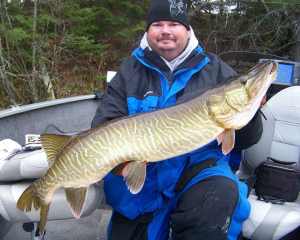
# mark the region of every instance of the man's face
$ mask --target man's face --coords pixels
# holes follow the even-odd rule
[[[183,25],[177,22],[167,21],[158,21],[152,23],[149,28],[147,34],[148,43],[152,49],[156,50],[158,54],[167,60],[171,61],[177,57],[183,52],[187,45],[188,41],[190,37],[190,31]]]

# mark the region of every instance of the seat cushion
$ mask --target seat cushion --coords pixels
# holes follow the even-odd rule
[[[38,222],[40,218],[40,210],[36,211],[32,206],[32,212],[24,212],[17,209],[16,205],[19,198],[23,192],[32,182],[21,182],[17,183],[0,183],[0,215],[5,219],[9,221],[18,222]],[[70,219],[74,218],[70,208],[66,200],[64,190],[60,188],[54,195],[51,203],[48,216],[48,220]],[[101,201],[103,193],[101,188],[99,184],[95,184],[90,186],[87,193],[87,196],[81,217],[90,215],[93,211],[97,208]]]
[[[20,180],[37,179],[43,176],[48,169],[49,168],[46,155],[43,149],[39,150],[31,151],[26,151],[19,153],[7,158],[2,160],[2,166],[0,169],[0,182],[7,182]]]
[[[251,147],[243,151],[243,156],[239,170],[236,174],[239,178],[249,178],[254,170],[264,161],[269,157],[288,162],[299,162],[300,150],[300,86],[292,86],[281,91],[271,98],[261,109],[266,118],[263,121],[263,135],[259,142]],[[249,218],[244,222],[242,230],[244,237],[255,240],[259,240],[270,239],[274,240],[279,239],[286,235],[300,226],[300,197],[294,202],[287,202],[282,205],[275,204],[258,201],[254,190],[252,190],[248,199],[251,205],[251,212]]]
[[[265,120],[263,117],[263,134],[259,142],[248,149],[244,150],[242,164],[252,172],[259,164],[267,159],[268,156],[283,161],[292,162],[290,161],[298,162],[300,154],[300,86],[292,86],[281,91],[271,98],[261,109],[266,118]]]
[[[294,230],[299,227],[300,223],[300,197],[294,202],[286,202],[282,205],[270,203],[263,202],[258,200],[253,188],[248,199],[251,205],[251,210],[249,218],[244,222],[242,229],[244,237],[254,240],[278,240]]]

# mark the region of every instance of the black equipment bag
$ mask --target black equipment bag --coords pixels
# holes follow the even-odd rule
[[[268,158],[268,159],[260,164],[257,170],[257,180],[255,188],[256,193],[259,197],[266,196],[276,198],[290,202],[292,202],[296,200],[299,194],[300,188],[300,167],[294,164],[296,162],[283,162],[272,158]]]

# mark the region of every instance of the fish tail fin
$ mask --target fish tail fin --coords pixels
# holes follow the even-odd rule
[[[34,189],[34,184],[32,184],[23,192],[17,203],[17,208],[22,211],[30,212],[33,203],[35,210],[38,210],[40,207],[40,199],[36,196],[35,196],[33,191]]]
[[[48,205],[41,205],[40,217],[39,228],[39,233],[41,237],[44,235],[46,222],[47,222],[47,218],[50,206],[50,204],[46,204]]]
[[[40,220],[39,224],[40,232],[39,230],[40,236],[44,236],[45,227],[49,210],[50,204],[45,205],[40,203],[40,198],[34,195],[34,184],[32,184],[23,192],[17,203],[17,208],[22,211],[30,212],[33,204],[33,206],[36,211],[41,208],[40,215]]]

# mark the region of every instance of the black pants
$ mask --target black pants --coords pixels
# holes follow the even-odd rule
[[[190,188],[180,197],[177,208],[175,213],[171,215],[171,226],[173,240],[182,240],[186,239],[191,240],[201,240],[199,239],[207,240],[226,240],[232,216],[235,210],[239,200],[239,193],[237,183],[227,177],[215,176],[203,180],[194,185]]]
[[[184,192],[179,199],[176,211],[171,216],[171,220],[170,227],[172,231],[172,236],[173,240],[208,240],[227,239],[228,230],[231,223],[231,219],[239,200],[239,193],[237,183],[228,178],[220,176],[213,176],[205,179],[197,183]],[[140,216],[133,220],[127,218],[116,212],[113,217],[109,240],[148,240],[147,227],[150,222],[152,222],[152,214],[148,213]]]

